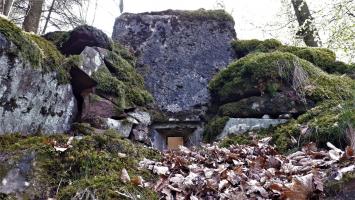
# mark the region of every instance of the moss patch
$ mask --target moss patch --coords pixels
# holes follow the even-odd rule
[[[57,72],[59,82],[64,84],[68,83],[69,72],[62,65],[65,58],[57,49],[54,44],[41,37],[40,36],[24,32],[21,29],[11,22],[5,19],[0,17],[0,33],[2,34],[18,48],[16,49],[9,49],[7,53],[15,55],[20,55],[31,64],[32,67],[36,69],[41,69],[44,73],[53,72]]]
[[[325,184],[325,192],[327,197],[333,197],[328,199],[335,199],[339,198],[339,196],[343,195],[344,190],[346,187],[346,190],[353,190],[353,188],[351,188],[355,183],[355,173],[353,172],[349,172],[345,174],[344,175],[342,179],[338,181],[334,180],[328,180]],[[344,199],[346,198],[344,195],[344,197],[340,199]]]
[[[41,199],[51,197],[56,197],[59,199],[69,199],[74,196],[78,192],[87,189],[94,193],[97,198],[104,199],[119,199],[117,191],[123,192],[127,191],[134,195],[141,195],[142,198],[149,199],[156,199],[156,194],[148,189],[144,189],[129,183],[125,184],[121,182],[119,177],[122,169],[125,168],[131,177],[137,176],[141,176],[146,180],[156,180],[156,177],[147,171],[141,171],[137,170],[137,165],[140,160],[144,158],[160,160],[160,153],[156,151],[131,142],[129,140],[121,138],[120,134],[111,130],[101,135],[92,135],[84,136],[79,140],[75,138],[72,147],[63,152],[57,152],[52,146],[55,140],[57,144],[65,144],[68,140],[69,136],[65,135],[45,136],[40,135],[36,136],[25,137],[18,135],[8,135],[0,137],[0,151],[4,153],[11,153],[12,157],[19,157],[27,152],[36,152],[36,156],[35,161],[36,165],[31,176],[31,186],[26,192],[30,193],[32,199]],[[61,182],[57,196],[54,195],[60,181]],[[127,157],[119,157],[117,153],[125,153]]]
[[[250,40],[236,40],[232,42],[232,45],[235,51],[238,58],[239,58],[243,57],[252,52],[267,52],[275,50],[282,46],[282,43],[277,40],[273,39],[268,39],[264,41],[261,41],[256,39],[252,39]]]
[[[304,114],[286,124],[280,125],[272,132],[273,136],[273,142],[281,152],[285,152],[290,149],[297,148],[311,141],[316,142],[319,147],[326,148],[326,143],[330,142],[339,147],[344,149],[347,143],[346,138],[346,130],[350,124],[353,128],[355,124],[355,113],[354,104],[349,101],[345,102],[333,101],[325,102],[310,110]],[[301,129],[307,130],[305,134],[301,136]],[[293,143],[291,139],[293,137],[298,143]]]
[[[218,116],[216,117],[211,119],[207,124],[204,131],[204,140],[210,142],[214,140],[223,130],[225,126],[225,125],[229,119],[229,117],[218,117]]]
[[[263,41],[252,39],[254,40],[236,40],[231,43],[236,53],[238,58],[243,57],[250,53],[257,52],[271,52],[276,50],[284,52],[288,52],[293,54],[301,58],[310,62],[319,67],[323,70],[329,73],[346,74],[352,77],[354,77],[355,66],[350,64],[350,65],[337,61],[336,60],[336,56],[334,52],[328,49],[324,48],[300,47],[282,45],[282,43],[274,39],[268,39]]]
[[[144,88],[144,83],[143,78],[139,75],[131,64],[120,55],[119,55],[117,51],[112,51],[114,52],[110,52],[108,57],[105,61],[107,68],[103,67],[98,70],[93,75],[94,80],[98,82],[97,89],[98,93],[104,95],[111,95],[117,97],[115,102],[121,109],[125,108],[137,106],[143,106],[153,101],[152,96]]]
[[[179,16],[179,18],[183,20],[194,21],[202,21],[211,20],[224,22],[229,21],[235,22],[234,21],[233,17],[224,10],[220,9],[214,10],[209,10],[201,9],[189,11],[177,10],[170,10],[172,9],[164,11],[158,12],[154,12],[146,13],[152,15],[158,14],[157,15],[167,14],[165,15],[175,15]]]
[[[273,137],[273,143],[279,151],[284,152],[294,151],[306,143],[311,141],[316,142],[319,147],[326,147],[326,142],[330,142],[339,147],[346,147],[346,140],[345,131],[349,125],[354,127],[354,110],[355,81],[349,77],[329,74],[321,69],[329,71],[335,68],[327,68],[331,62],[335,66],[339,66],[339,70],[331,71],[337,73],[349,67],[345,63],[337,62],[332,51],[320,48],[305,48],[284,46],[276,41],[267,41],[266,45],[264,41],[254,40],[236,41],[233,44],[238,55],[242,57],[217,74],[209,83],[209,87],[214,103],[219,106],[218,117],[230,116],[235,117],[247,112],[252,113],[252,106],[245,104],[246,98],[257,98],[270,96],[272,97],[280,93],[286,93],[290,102],[294,100],[301,102],[315,102],[316,106],[289,122],[270,129],[258,131],[264,136],[268,135]],[[251,142],[250,137],[245,134],[228,138],[222,141],[221,145],[228,145],[243,142]],[[268,106],[271,111],[277,104]],[[301,130],[308,130],[301,134]]]
[[[228,102],[251,96],[256,96],[265,93],[271,93],[268,86],[272,85],[274,91],[282,91],[284,87],[293,89],[302,96],[317,101],[325,99],[348,99],[354,97],[352,92],[355,87],[354,81],[347,77],[343,77],[327,74],[311,63],[299,58],[293,54],[275,51],[270,53],[258,53],[250,54],[229,65],[226,69],[223,70],[212,79],[209,84],[209,88],[215,100],[222,102]],[[299,80],[296,84],[292,81]],[[342,85],[342,87],[337,86]]]
[[[15,54],[20,53],[22,57],[23,57],[30,62],[33,67],[39,68],[41,65],[42,58],[40,50],[36,44],[32,42],[30,38],[17,26],[11,22],[4,18],[0,17],[0,33],[4,35],[8,40],[15,44],[17,48],[17,52],[9,52]]]
[[[47,40],[52,42],[57,48],[57,49],[61,49],[62,48],[64,43],[69,39],[70,33],[71,32],[65,31],[54,31],[56,32],[51,32],[44,35],[43,37]]]

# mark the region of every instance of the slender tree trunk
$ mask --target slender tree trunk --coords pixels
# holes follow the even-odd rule
[[[3,9],[4,7],[3,15],[8,16],[9,16],[10,13],[14,2],[14,0],[5,0],[5,3]]]
[[[46,19],[44,27],[42,33],[43,34],[45,33],[49,22],[51,17],[51,15],[53,11],[56,0],[52,0],[52,2],[47,16]]]
[[[297,34],[297,35],[302,37],[304,41],[307,46],[316,47],[317,47],[322,44],[318,33],[313,23],[315,21],[310,12],[307,4],[305,0],[291,0],[300,29]]]
[[[5,0],[0,0],[0,14],[4,14],[4,6]]]
[[[123,13],[124,7],[124,1],[122,0],[120,0],[119,6],[120,10],[120,13]]]
[[[40,18],[42,13],[42,9],[44,2],[44,0],[29,0],[29,5],[27,11],[27,13],[24,20],[23,25],[22,25],[24,30],[28,32],[32,32],[37,33],[40,21]]]

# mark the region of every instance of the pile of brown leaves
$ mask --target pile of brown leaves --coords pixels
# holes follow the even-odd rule
[[[181,146],[179,150],[166,152],[162,161],[158,162],[145,159],[139,163],[141,168],[148,169],[162,178],[156,183],[146,183],[145,185],[153,185],[154,189],[158,192],[163,199],[173,200],[174,199],[180,200],[187,199],[195,200],[200,199],[295,199],[299,200],[323,196],[323,182],[328,178],[339,180],[343,174],[350,171],[354,171],[355,166],[354,161],[355,159],[352,148],[347,148],[344,152],[328,142],[329,151],[318,150],[313,142],[303,147],[302,150],[286,156],[279,154],[273,147],[268,144],[271,138],[266,138],[256,142],[252,145],[243,145],[231,146],[228,148],[221,148],[216,145],[207,145],[197,148],[189,149]]]

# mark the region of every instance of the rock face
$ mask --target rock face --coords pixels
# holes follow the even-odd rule
[[[0,34],[0,122],[0,134],[9,133],[20,132],[28,134],[35,133],[39,131],[46,133],[56,133],[68,131],[76,113],[76,101],[73,94],[72,88],[70,84],[59,84],[57,78],[57,72],[53,72],[43,73],[43,71],[36,69],[27,61],[20,56],[11,56],[6,52],[14,52],[18,51],[17,47],[5,37]]]
[[[111,42],[110,40],[104,32],[91,26],[83,25],[85,26],[80,26],[71,31],[69,35],[67,40],[63,43],[61,49],[60,49],[63,54],[68,55],[77,55],[81,53],[87,46],[90,47],[100,47],[106,49],[111,49]]]
[[[275,126],[279,124],[285,123],[288,121],[285,119],[268,119],[248,118],[230,118],[227,122],[222,132],[218,137],[221,138],[225,137],[229,135],[238,134],[244,133],[251,130],[256,130],[264,128],[268,128],[271,126]]]
[[[207,11],[203,10],[193,11],[176,11],[168,10],[168,11],[134,14],[127,13],[122,15],[116,20],[112,36],[113,40],[121,43],[132,48],[138,57],[137,68],[144,78],[146,87],[152,94],[159,109],[173,117],[183,113],[183,118],[194,118],[198,120],[198,115],[205,111],[200,107],[207,104],[210,98],[207,86],[209,81],[218,71],[226,66],[234,56],[230,43],[235,38],[234,21],[230,16],[222,11]]]
[[[296,94],[292,91],[287,91],[289,92],[277,93],[273,95],[255,96],[245,98],[239,101],[225,104],[219,107],[219,114],[223,116],[236,117],[245,117],[247,118],[254,117],[258,118],[264,115],[269,115],[275,118],[287,114],[298,116],[300,114],[306,112],[307,108],[313,107],[314,105],[313,101],[309,101],[305,104],[301,102],[296,98]]]

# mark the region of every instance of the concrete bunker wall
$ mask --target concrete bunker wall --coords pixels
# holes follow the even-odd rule
[[[160,150],[172,149],[172,147],[168,145],[168,137],[181,137],[183,140],[183,146],[189,147],[198,144],[202,141],[203,126],[202,122],[166,122],[164,123],[159,123],[153,124],[150,128],[150,137],[152,140],[153,147],[154,147]]]

